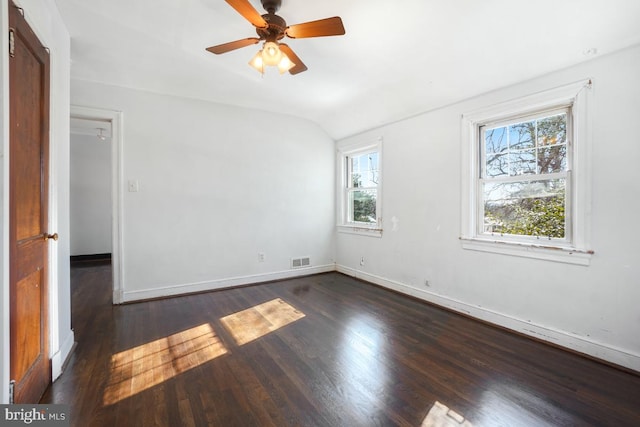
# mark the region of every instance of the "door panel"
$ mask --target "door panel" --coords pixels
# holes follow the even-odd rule
[[[42,354],[41,341],[39,338],[41,334],[41,329],[40,314],[42,307],[42,298],[40,286],[42,282],[41,271],[35,271],[17,283],[15,314],[21,321],[16,324],[15,337],[18,346],[21,350],[16,353],[17,358],[13,362],[15,367],[14,371],[16,378],[23,378],[28,371],[30,367],[37,363]]]
[[[10,363],[11,379],[15,380],[14,403],[37,403],[51,380],[48,338],[48,291],[47,276],[48,244],[46,240],[48,223],[49,97],[49,55],[12,2],[9,7],[9,22],[15,49],[10,55],[9,81],[10,105],[10,196],[9,207],[10,229]]]

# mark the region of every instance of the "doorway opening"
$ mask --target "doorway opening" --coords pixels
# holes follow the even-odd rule
[[[117,111],[75,106],[71,106],[70,139],[70,254],[72,263],[91,261],[110,261],[112,268],[112,302],[119,305],[122,301],[121,243],[121,159],[122,136],[121,131],[122,113]]]

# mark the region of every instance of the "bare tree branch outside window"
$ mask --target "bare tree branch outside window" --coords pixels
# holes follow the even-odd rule
[[[484,204],[484,232],[505,234],[560,238],[565,238],[566,212],[566,176],[562,174],[567,171],[567,112],[560,113],[485,129],[483,134],[484,158],[482,181]]]

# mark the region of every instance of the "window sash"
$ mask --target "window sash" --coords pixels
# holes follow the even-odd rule
[[[373,188],[370,187],[366,188],[362,188],[361,187],[348,189],[346,193],[346,198],[347,214],[346,223],[350,224],[365,225],[367,226],[376,225],[378,221],[378,207],[377,209],[378,201],[378,194],[377,187]],[[375,202],[373,220],[371,221],[358,221],[354,218],[355,214],[355,193],[375,193]]]
[[[573,112],[570,104],[568,104],[521,115],[516,115],[498,120],[484,122],[477,125],[478,170],[478,179],[507,179],[514,176],[550,176],[551,174],[540,173],[537,171],[538,163],[538,150],[566,146],[566,165],[563,172],[571,170],[573,157],[572,149],[573,129]],[[561,114],[565,114],[566,119],[565,128],[565,143],[539,146],[536,142],[532,148],[517,150],[509,150],[504,154],[521,153],[528,151],[534,151],[536,155],[536,172],[519,175],[493,176],[487,176],[487,154],[485,133],[487,129],[492,129],[502,127],[508,127],[514,124],[555,116]]]
[[[381,236],[381,200],[382,166],[381,162],[382,154],[382,137],[375,142],[364,144],[355,144],[338,150],[338,156],[341,166],[339,190],[341,194],[341,206],[339,210],[339,231],[358,234],[367,230],[378,233],[376,236]],[[354,201],[359,199],[360,193],[369,194],[376,198],[373,207],[360,197],[361,206],[354,205]],[[357,185],[354,185],[354,174],[362,174]],[[357,221],[354,214],[355,209],[359,210],[355,214],[364,221]],[[373,164],[366,158],[373,157]]]
[[[478,180],[476,191],[478,203],[476,207],[477,210],[476,215],[477,220],[476,225],[476,235],[481,236],[494,236],[498,235],[506,239],[517,241],[527,241],[536,242],[543,239],[563,244],[572,242],[572,226],[573,210],[572,197],[570,197],[570,191],[572,184],[571,173],[569,172],[555,174],[541,178],[540,175],[529,177],[520,180],[516,179],[502,180]],[[541,235],[511,234],[507,234],[496,232],[485,231],[485,204],[486,200],[484,192],[484,185],[487,183],[505,184],[514,183],[525,183],[545,181],[554,181],[557,180],[564,180],[565,197],[564,198],[564,238],[552,237]]]
[[[475,190],[476,198],[476,214],[475,235],[484,237],[499,235],[501,239],[525,242],[537,242],[542,239],[553,241],[560,244],[572,243],[573,191],[571,176],[571,167],[573,160],[572,140],[573,136],[573,115],[571,104],[562,104],[550,108],[519,115],[504,117],[494,121],[488,121],[477,124],[477,139],[476,143],[478,167],[478,173]],[[543,181],[550,182],[556,180],[564,180],[565,185],[564,208],[564,237],[537,236],[522,234],[507,234],[485,231],[485,205],[486,199],[484,191],[485,185],[489,183],[500,184],[520,183],[524,184]],[[548,173],[541,173],[538,169],[537,153],[541,148],[538,143],[534,141],[533,149],[536,154],[536,173],[531,173],[512,175],[487,176],[487,154],[485,134],[485,130],[501,127],[508,127],[514,124],[555,116],[564,113],[566,118],[565,129],[565,142],[548,146],[542,148],[566,146],[565,160],[566,164],[563,171]]]
[[[377,195],[378,185],[374,186],[355,186],[353,178],[354,177],[353,162],[355,158],[374,155],[378,155],[378,151],[370,149],[352,153],[345,156],[346,168],[346,185],[345,198],[346,214],[345,223],[350,224],[362,225],[369,226],[376,225],[378,221],[378,199]],[[374,221],[358,221],[354,218],[355,214],[355,193],[370,193],[375,192]],[[375,171],[379,174],[379,165],[376,165]],[[367,176],[366,182],[370,182]]]
[[[346,187],[348,188],[373,189],[378,187],[378,185],[370,186],[361,185],[356,187],[353,181],[354,172],[353,167],[353,160],[359,158],[367,156],[368,157],[376,156],[376,163],[379,162],[379,155],[378,151],[369,149],[349,155],[345,156],[346,166],[345,170],[347,174],[346,179]],[[379,172],[380,170],[379,163],[377,163],[375,168],[365,170],[372,175],[364,177],[364,182],[374,182],[374,175],[379,181]]]

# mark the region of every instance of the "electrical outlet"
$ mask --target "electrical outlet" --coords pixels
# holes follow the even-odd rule
[[[365,257],[363,257],[365,256],[361,257],[360,262],[360,266],[364,266],[365,264]]]
[[[431,285],[429,280],[427,279],[424,280],[424,284],[426,287],[430,287]]]
[[[265,253],[261,252],[259,253],[258,254],[258,262],[265,262],[266,258]]]

